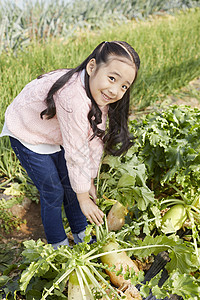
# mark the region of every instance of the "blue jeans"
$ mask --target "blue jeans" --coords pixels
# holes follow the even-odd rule
[[[61,151],[51,154],[39,154],[32,151],[27,148],[16,139],[11,137],[10,136],[11,145],[21,164],[37,188],[40,194],[41,214],[44,229],[48,243],[52,244],[61,242],[67,237],[63,226],[62,215],[62,204],[63,204],[66,216],[68,220],[72,233],[78,233],[86,229],[87,223],[86,217],[85,217],[80,208],[75,192],[73,191],[69,181],[68,172],[64,155],[64,150],[62,147]]]

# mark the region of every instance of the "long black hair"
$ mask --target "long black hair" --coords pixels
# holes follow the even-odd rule
[[[98,128],[98,124],[102,123],[102,113],[91,94],[89,84],[89,76],[87,72],[85,72],[85,88],[87,96],[91,99],[92,104],[91,109],[88,114],[88,119],[93,131],[93,136],[92,138],[96,136],[102,139],[105,145],[105,149],[109,154],[116,155],[120,155],[129,149],[132,144],[132,139],[128,131],[128,119],[130,96],[130,88],[127,90],[122,98],[116,102],[109,105],[108,115],[109,121],[109,125],[106,132]],[[77,67],[66,71],[66,73],[59,78],[52,86],[49,91],[45,100],[47,107],[40,115],[42,119],[44,115],[48,120],[54,117],[56,113],[56,108],[53,96],[56,92],[66,84],[73,75],[85,69],[89,61],[93,58],[96,60],[97,70],[101,63],[107,63],[110,55],[114,55],[124,57],[130,60],[135,65],[136,71],[135,82],[140,64],[140,60],[136,51],[127,43],[123,41],[114,41],[110,42],[104,42],[100,43],[88,57]],[[37,77],[41,78],[42,76]]]

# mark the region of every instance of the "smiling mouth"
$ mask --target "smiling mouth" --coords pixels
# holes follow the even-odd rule
[[[107,102],[111,100],[112,100],[112,99],[108,97],[108,96],[103,93],[101,93],[103,97],[103,99]]]

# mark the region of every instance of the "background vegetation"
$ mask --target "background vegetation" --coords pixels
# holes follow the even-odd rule
[[[1,43],[0,51],[7,49],[11,49],[15,51],[20,47],[24,46],[30,41],[34,39],[44,39],[52,36],[56,37],[61,36],[65,38],[74,35],[75,32],[81,28],[93,29],[100,28],[110,23],[115,24],[122,21],[133,20],[139,20],[144,19],[151,14],[160,15],[167,13],[173,14],[178,9],[184,9],[199,6],[199,0],[147,0],[149,1],[141,0],[83,0],[85,1],[77,0],[58,0],[54,1],[50,0],[25,1],[21,1],[23,4],[21,8],[15,4],[19,1],[10,0],[6,1],[2,0],[0,3],[0,21],[1,25],[0,29]]]

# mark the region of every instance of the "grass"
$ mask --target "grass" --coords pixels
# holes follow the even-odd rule
[[[87,55],[93,50],[95,46],[103,40],[125,40],[131,44],[139,54],[141,59],[141,67],[138,79],[133,89],[131,98],[132,108],[136,107],[141,109],[157,101],[162,99],[176,90],[188,84],[188,82],[200,75],[200,51],[199,34],[200,12],[200,8],[194,8],[189,10],[177,12],[175,16],[167,15],[161,17],[155,16],[146,21],[127,21],[116,26],[110,25],[100,30],[87,31],[81,30],[77,31],[75,36],[67,39],[61,38],[51,38],[44,42],[35,42],[31,44],[23,51],[2,53],[0,61],[0,79],[1,83],[0,88],[1,99],[0,104],[0,129],[3,127],[5,110],[8,105],[27,83],[43,72],[47,72],[53,69],[65,67],[74,67],[84,60]],[[0,157],[0,161],[5,161],[8,159],[11,165],[10,169],[12,170],[11,155],[7,153],[9,148],[7,138],[1,139]],[[13,176],[13,172],[5,172],[1,167],[0,176]]]

